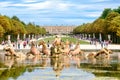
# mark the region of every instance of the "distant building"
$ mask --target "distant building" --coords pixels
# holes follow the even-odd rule
[[[69,34],[74,31],[72,30],[76,27],[74,26],[41,26],[44,27],[46,29],[47,33],[52,34]]]

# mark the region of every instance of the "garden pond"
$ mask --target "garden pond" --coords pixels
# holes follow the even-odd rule
[[[98,59],[100,60],[92,59],[87,59],[80,56],[71,56],[73,57],[67,56],[63,56],[56,58],[45,58],[47,57],[39,58],[40,59],[36,58],[28,59],[24,60],[18,59],[8,58],[10,59],[4,59],[3,53],[1,50],[0,55],[0,80],[120,80],[120,52],[113,52],[113,54],[111,54],[111,58],[109,60],[107,59]]]

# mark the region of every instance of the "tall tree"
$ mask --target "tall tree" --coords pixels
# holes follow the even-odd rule
[[[116,32],[115,25],[117,24],[113,21],[115,21],[114,18],[120,15],[120,14],[116,12],[112,12],[110,13],[109,13],[107,17],[106,17],[108,29],[109,32]]]
[[[120,36],[120,16],[118,16],[114,18],[111,22],[111,26],[110,27],[111,31],[116,32],[117,32],[117,35]]]
[[[5,33],[9,34],[12,29],[11,25],[9,21],[9,18],[5,16],[0,16],[0,25],[4,28],[5,32]]]
[[[25,34],[26,32],[26,30],[23,24],[19,21],[13,19],[12,22],[14,26],[13,32],[14,31],[13,33],[16,35],[21,34]]]
[[[35,34],[35,25],[31,24],[33,23],[28,23],[30,24],[26,25],[27,34]]]
[[[114,12],[118,12],[120,15],[120,5],[117,9],[113,9]]]
[[[101,16],[100,17],[100,18],[105,19],[109,12],[110,13],[112,11],[111,8],[108,8],[104,9],[104,10]]]
[[[1,25],[0,26],[0,37],[2,37],[3,36],[5,31]]]
[[[107,27],[106,28],[106,23],[105,19],[98,19],[94,21],[93,24],[93,29],[91,29],[95,32],[93,33],[101,33],[105,34],[107,32],[105,31]]]
[[[112,18],[116,18],[115,17],[120,15],[118,12],[115,12],[113,11],[109,13],[105,19],[110,22],[110,21],[114,19]]]
[[[12,18],[13,20],[20,21],[18,17],[17,16],[13,16]]]

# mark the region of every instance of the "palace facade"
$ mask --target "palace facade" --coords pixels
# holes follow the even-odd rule
[[[46,30],[48,34],[71,34],[69,33],[73,32],[73,29],[76,27],[74,26],[43,26]]]

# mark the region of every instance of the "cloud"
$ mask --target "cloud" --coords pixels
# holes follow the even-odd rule
[[[37,10],[44,9],[48,10],[49,9],[53,10],[57,10],[61,11],[68,10],[71,5],[72,4],[67,4],[62,2],[51,0],[52,1],[48,0],[46,1],[38,3],[40,2],[32,4],[29,4],[27,5],[28,9]]]
[[[53,0],[40,1],[34,0],[26,0],[28,1],[24,0],[24,2],[22,3],[14,3],[14,4],[6,2],[0,3],[4,5],[5,3],[6,6],[4,7],[10,7],[8,6],[17,7],[26,7],[27,9],[34,10],[39,10],[44,9],[48,10],[49,9],[54,10],[58,10],[62,11],[67,10],[74,5],[69,3],[65,3],[62,1],[61,1],[57,0],[59,1]],[[25,2],[27,3],[24,3]],[[29,2],[30,2],[30,3],[29,4]]]
[[[39,0],[22,0],[22,1],[27,3],[32,2],[37,2]]]
[[[105,8],[117,8],[119,5],[120,4],[116,2],[111,0],[91,0],[87,1],[83,0],[14,0],[10,0],[8,1],[4,1],[0,2],[0,12],[5,15],[11,16],[15,15],[19,17],[22,20],[26,22],[35,22],[39,24],[64,24],[77,24],[81,23],[90,22],[94,20],[99,17],[104,9]]]
[[[0,8],[2,8],[7,7],[11,5],[11,2],[0,2]]]
[[[112,0],[91,0],[91,2],[103,2],[110,1]]]

